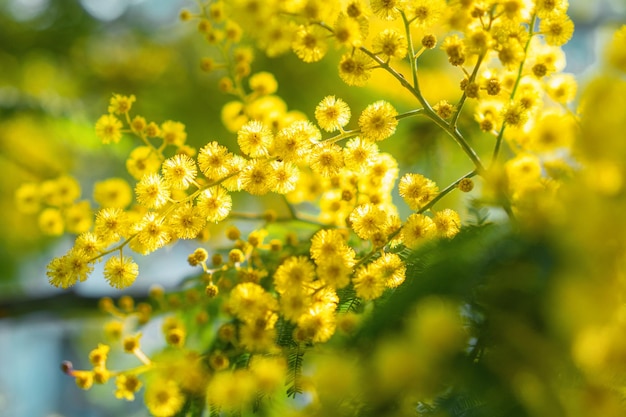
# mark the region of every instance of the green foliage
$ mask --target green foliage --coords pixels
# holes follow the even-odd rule
[[[289,348],[287,355],[287,363],[288,369],[286,381],[287,389],[286,393],[288,397],[294,398],[303,392],[302,384],[302,369],[304,361],[305,348],[301,347],[300,344],[296,344],[296,346]]]
[[[444,393],[427,403],[417,404],[418,415],[459,417],[504,415],[511,416],[529,416],[517,397],[515,384],[507,377],[520,366],[527,366],[527,371],[541,374],[559,370],[571,373],[571,364],[564,358],[549,356],[539,360],[532,359],[537,343],[543,344],[548,353],[558,348],[559,342],[549,327],[547,311],[541,308],[549,301],[560,262],[550,241],[540,237],[522,237],[504,225],[491,225],[467,228],[454,239],[415,251],[407,259],[408,270],[406,283],[392,294],[385,302],[378,305],[377,310],[348,344],[352,351],[361,352],[363,362],[376,360],[369,353],[377,342],[407,331],[407,320],[420,301],[433,296],[457,301],[462,308],[467,334],[472,335],[465,353],[453,360],[454,377],[446,381]],[[401,391],[397,396],[387,401],[401,403],[405,394]],[[512,332],[527,330],[528,340]],[[552,399],[547,402],[558,410],[558,400]],[[366,415],[387,415],[377,408],[376,413]],[[508,352],[506,358],[494,359],[503,353]]]
[[[340,313],[357,312],[362,305],[362,300],[357,296],[355,291],[353,287],[349,286],[338,291],[338,296],[340,300],[337,310]]]

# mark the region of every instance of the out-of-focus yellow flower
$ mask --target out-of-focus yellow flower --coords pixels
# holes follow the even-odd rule
[[[135,393],[139,391],[143,385],[136,375],[130,374],[122,374],[117,376],[115,382],[116,387],[115,394],[116,398],[120,399],[124,399],[128,401],[133,401],[135,398]]]
[[[185,402],[185,398],[178,385],[175,381],[160,377],[147,382],[144,398],[145,403],[149,411],[156,417],[171,417],[181,410]]]
[[[121,140],[122,136],[122,131],[123,125],[121,121],[112,115],[108,114],[100,117],[97,122],[95,128],[97,137],[101,139],[102,143],[106,144],[113,143],[117,143]]]
[[[119,178],[110,178],[103,181],[97,182],[94,186],[93,196],[95,201],[103,208],[109,207],[120,208],[125,208],[131,204],[133,196],[131,188],[126,180]]]

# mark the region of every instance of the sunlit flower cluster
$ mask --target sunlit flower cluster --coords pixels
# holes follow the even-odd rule
[[[316,396],[365,393],[364,383],[346,376],[345,385],[326,390],[325,361],[312,381],[303,382],[302,359],[304,352],[350,333],[410,279],[409,254],[453,240],[463,228],[464,216],[448,206],[448,194],[470,193],[476,202],[502,214],[513,225],[540,231],[560,209],[556,196],[578,166],[575,145],[582,132],[578,113],[571,106],[578,90],[574,77],[564,73],[565,57],[561,48],[574,34],[566,0],[449,1],[351,0],[343,2],[234,0],[202,2],[198,11],[182,11],[181,20],[194,23],[208,45],[221,51],[221,59],[206,57],[200,61],[201,70],[219,75],[218,88],[232,98],[222,107],[221,120],[233,137],[234,151],[214,137],[195,149],[188,145],[185,125],[179,121],[149,122],[135,111],[143,104],[132,95],[113,94],[106,113],[96,121],[95,134],[105,145],[134,140],[125,166],[134,184],[115,177],[96,183],[93,191],[94,211],[81,197],[77,181],[68,176],[21,187],[15,197],[22,212],[39,213],[40,228],[49,235],[76,234],[74,247],[48,264],[49,283],[65,289],[88,278],[97,262],[104,261],[104,279],[117,290],[130,287],[141,274],[133,256],[148,255],[184,238],[198,244],[186,261],[198,271],[175,292],[152,291],[151,306],[102,302],[113,318],[105,333],[142,363],[138,368],[116,371],[107,369],[108,345],[99,345],[90,355],[93,370],[64,369],[85,390],[115,377],[115,397],[131,401],[143,386],[146,408],[155,416],[174,416],[199,405],[217,415],[257,406],[286,385],[289,397],[310,390],[321,416],[333,409]],[[369,369],[376,378],[381,404],[400,384],[402,376],[438,383],[433,368],[467,348],[468,339],[457,302],[437,298],[423,300],[407,319],[413,334],[402,335],[431,365],[411,365],[411,350],[388,343],[373,347],[374,363]],[[367,103],[350,103],[330,90],[308,114],[290,109],[279,93],[279,82],[271,72],[252,70],[255,50],[272,57],[290,52],[306,63],[322,61],[333,50],[340,51],[335,65],[339,78],[349,86],[365,86],[381,72],[412,98],[411,105],[391,94]],[[402,128],[421,117],[443,137],[454,142],[470,168],[442,167],[452,182],[429,178],[420,167],[405,168],[390,152],[396,135],[421,135]],[[456,96],[432,102],[420,85],[424,56],[440,54]],[[165,352],[148,355],[140,347],[141,333],[129,333],[123,324],[135,316],[142,325],[154,318],[153,308],[166,316],[162,329]],[[595,328],[579,334],[574,354],[587,369],[597,364],[586,343],[599,333],[612,342],[615,323],[608,335]],[[281,206],[262,212],[250,212],[237,196],[239,192],[255,197],[273,194]],[[621,168],[597,160],[603,191],[620,190]],[[608,60],[619,70],[626,68],[622,29],[609,49]],[[208,237],[215,229],[228,244],[217,248]],[[246,233],[241,223],[253,220],[259,225]],[[437,393],[421,387],[424,399]],[[257,48],[242,43],[244,33]]]

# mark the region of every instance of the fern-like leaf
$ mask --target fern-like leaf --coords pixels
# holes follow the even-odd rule
[[[211,404],[209,408],[209,417],[219,417],[221,413],[221,408],[218,406],[214,404]]]
[[[243,353],[236,358],[234,365],[235,369],[244,369],[248,368],[248,366],[250,359],[251,355],[248,353]]]
[[[339,313],[356,312],[362,303],[362,301],[356,295],[355,289],[351,285],[336,291],[339,298],[339,302],[337,310]]]
[[[435,399],[432,404],[418,403],[416,410],[419,417],[440,416],[444,415],[452,417],[477,417],[483,415],[485,403],[480,399],[461,394],[456,394],[448,393]]]
[[[293,349],[292,349],[288,356],[288,371],[286,383],[287,387],[287,396],[290,397],[295,398],[297,394],[301,394],[303,392],[301,384],[303,358],[305,351],[299,344]]]
[[[296,343],[293,339],[293,332],[296,326],[295,324],[290,322],[282,317],[281,316],[278,320],[276,327],[278,330],[277,338],[276,343],[277,341],[278,346],[285,347],[295,347]]]
[[[482,226],[486,225],[489,217],[489,212],[488,208],[483,205],[480,201],[476,200],[471,200],[468,208],[468,212],[472,218],[468,223],[475,226]]]

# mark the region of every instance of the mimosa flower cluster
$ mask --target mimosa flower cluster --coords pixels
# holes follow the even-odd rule
[[[574,77],[564,73],[565,57],[560,47],[570,39],[574,29],[566,0],[349,0],[343,1],[235,0],[203,2],[195,11],[181,11],[181,20],[196,24],[199,32],[224,59],[205,58],[199,63],[203,71],[220,74],[219,89],[233,98],[222,108],[221,119],[239,145],[232,151],[215,137],[197,149],[188,145],[184,123],[177,121],[154,122],[137,112],[143,103],[133,95],[113,94],[106,113],[97,120],[94,133],[107,145],[133,140],[136,145],[125,162],[133,183],[114,177],[95,184],[93,193],[96,209],[81,201],[76,181],[67,176],[41,184],[23,185],[16,198],[25,211],[38,212],[43,232],[53,235],[69,232],[77,235],[73,248],[48,264],[49,283],[65,289],[87,279],[95,263],[104,261],[104,279],[114,288],[125,289],[142,277],[133,257],[146,256],[180,240],[197,240],[198,246],[185,261],[199,270],[173,294],[154,289],[150,304],[102,302],[103,309],[114,317],[105,330],[112,343],[99,345],[88,355],[93,368],[79,371],[66,364],[64,370],[86,389],[115,377],[115,397],[131,401],[143,386],[146,408],[155,416],[174,416],[206,409],[213,415],[258,408],[287,385],[287,395],[312,392],[311,416],[326,409],[320,397],[368,391],[343,359],[332,365],[346,372],[346,385],[332,389],[327,361],[309,381],[302,375],[304,353],[355,331],[363,317],[375,315],[377,306],[407,280],[407,255],[429,244],[452,239],[462,230],[460,213],[437,203],[452,192],[474,193],[476,199],[506,213],[511,224],[534,228],[559,207],[555,198],[562,181],[573,175],[574,143],[580,132],[579,118],[571,107],[577,87]],[[326,59],[332,49],[340,51],[336,66],[340,79],[351,87],[367,86],[376,72],[384,73],[414,99],[408,108],[386,96],[369,103],[350,103],[329,91],[307,115],[290,108],[278,94],[279,82],[270,71],[252,72],[255,48],[271,57],[292,52],[306,64]],[[450,300],[425,300],[408,320],[415,334],[405,337],[433,366],[399,368],[396,357],[407,359],[409,351],[386,344],[375,347],[378,360],[371,370],[380,386],[380,396],[391,395],[399,374],[437,382],[436,367],[465,349],[469,339],[461,315],[461,306]],[[442,186],[422,172],[403,172],[394,156],[380,149],[384,141],[393,141],[400,124],[415,117],[425,118],[467,158],[471,171],[453,173],[457,180]],[[423,62],[431,58],[439,60],[458,96],[432,102],[420,86]],[[132,317],[141,325],[163,316],[164,351],[150,356],[141,350],[141,333],[124,334]],[[232,195],[241,192],[256,196],[279,194],[286,216],[274,210],[250,214]],[[140,361],[138,368],[110,370],[106,357],[114,342]],[[214,247],[209,237],[212,225],[225,222],[230,247]],[[257,220],[262,226],[244,236],[239,221]],[[489,143],[488,155],[480,154],[472,143]],[[475,180],[481,184],[482,194],[474,191]],[[411,211],[404,216],[399,204]],[[39,200],[48,205],[40,212]]]

